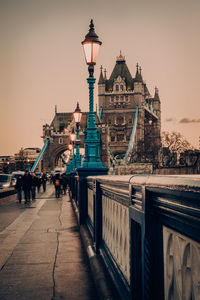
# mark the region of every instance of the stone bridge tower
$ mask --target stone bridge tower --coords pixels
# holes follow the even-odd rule
[[[57,106],[55,109],[55,115],[50,125],[43,125],[43,137],[44,143],[48,137],[50,142],[43,156],[43,163],[42,167],[45,172],[50,171],[55,169],[58,164],[58,160],[62,153],[69,150],[70,138],[70,134],[73,128],[76,130],[76,125],[73,119],[73,112],[59,113],[57,111]],[[80,139],[80,148],[84,149],[84,130],[87,126],[88,112],[83,112],[81,121],[80,126],[80,131],[79,135]],[[105,148],[104,144],[106,140],[105,136],[103,136],[100,149],[100,154],[103,159],[101,148]],[[98,128],[99,126],[99,119],[96,114],[96,122]],[[99,129],[100,133],[102,130],[100,127]],[[105,132],[104,128],[102,132]],[[105,162],[104,165],[108,165]]]
[[[73,113],[67,112],[69,113],[58,113],[56,107],[55,111],[55,115],[50,125],[43,125],[43,136],[44,142],[49,137],[50,142],[43,156],[43,171],[51,171],[57,166],[58,160],[62,153],[63,153],[69,149],[70,139],[70,133],[73,127],[76,131],[76,125],[73,119]],[[84,148],[84,135],[83,130],[86,126],[87,122],[87,113],[83,113],[81,122],[80,127],[80,148]]]
[[[161,127],[161,117],[160,100],[157,87],[154,96],[151,96],[146,84],[142,78],[141,69],[137,63],[135,78],[133,78],[126,64],[125,57],[120,53],[119,57],[117,57],[115,66],[108,80],[106,76],[106,71],[101,70],[98,85],[98,100],[99,110],[103,110],[102,117],[102,126],[104,125],[108,133],[109,146],[115,158],[121,160],[124,156],[128,147],[134,121],[137,105],[139,109],[136,133],[136,140],[133,151],[131,155],[131,162],[152,162],[155,166],[159,164],[160,159],[161,139],[160,133]]]

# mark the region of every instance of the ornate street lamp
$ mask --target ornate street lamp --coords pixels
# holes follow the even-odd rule
[[[94,84],[96,79],[93,77],[94,71],[94,65],[96,64],[99,48],[102,43],[99,41],[98,36],[95,32],[94,28],[93,19],[90,23],[90,28],[88,33],[85,37],[85,39],[82,43],[84,51],[86,63],[88,64],[89,78],[86,79],[89,85],[89,112],[88,121],[87,134],[85,131],[85,154],[83,162],[83,167],[90,168],[103,168],[101,160],[100,162],[99,149],[99,145],[100,143],[99,138],[99,134],[97,131],[95,123],[94,104]]]
[[[69,144],[68,148],[70,152],[69,157],[68,164],[67,162],[66,174],[70,174],[71,173],[72,165],[72,152],[71,152],[73,147],[72,144]]]
[[[27,159],[27,171],[30,172],[30,161],[31,160]]]
[[[74,119],[76,124],[76,138],[77,136],[76,141],[76,166],[77,168],[81,166],[81,162],[80,147],[79,149],[80,145],[79,134],[80,129],[79,128],[81,120],[82,114],[81,110],[80,109],[79,104],[77,101],[77,106],[73,114]]]
[[[74,128],[72,128],[72,132],[70,134],[71,141],[72,141],[73,148],[72,152],[73,150],[72,155],[73,155],[72,158],[72,172],[75,172],[76,162],[74,151],[74,147],[76,138],[76,134],[74,130]]]

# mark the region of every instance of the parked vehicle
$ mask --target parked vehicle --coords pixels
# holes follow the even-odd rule
[[[16,171],[12,172],[11,176],[12,174],[12,178],[15,178],[17,181],[17,179],[19,175],[23,176],[25,172],[23,171]]]
[[[16,182],[16,179],[11,176],[13,175],[7,174],[0,174],[0,189],[7,188],[15,186]]]

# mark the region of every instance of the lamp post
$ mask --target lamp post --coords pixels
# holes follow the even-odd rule
[[[76,163],[74,151],[74,147],[76,138],[76,134],[74,130],[74,128],[72,128],[72,131],[70,135],[73,147],[72,150],[72,172],[75,172]]]
[[[81,110],[80,109],[79,104],[77,101],[77,106],[73,114],[74,119],[76,124],[76,166],[77,168],[81,166],[81,162],[80,147],[79,133],[80,129],[79,128],[81,120],[82,114]]]
[[[30,161],[31,160],[27,159],[27,171],[30,172]]]
[[[93,19],[90,23],[90,28],[88,33],[85,37],[84,41],[82,43],[84,51],[86,63],[88,64],[89,78],[86,79],[89,85],[89,110],[88,123],[87,132],[85,132],[85,156],[83,162],[83,167],[90,168],[103,168],[102,163],[100,159],[99,150],[99,143],[100,145],[99,136],[95,125],[94,102],[94,84],[96,79],[93,77],[94,71],[94,65],[96,64],[96,60],[98,55],[99,47],[103,43],[99,41],[98,36],[95,32],[94,28]]]
[[[66,174],[70,174],[71,172],[72,158],[72,153],[71,155],[72,147],[73,147],[72,144],[68,144],[70,145],[68,147],[70,152],[69,157],[68,164],[67,162]]]
[[[7,166],[7,173],[10,174],[10,167],[9,169],[10,162],[8,161],[6,162]]]

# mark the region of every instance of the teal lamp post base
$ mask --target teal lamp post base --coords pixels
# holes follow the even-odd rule
[[[101,163],[99,152],[99,148],[100,142],[99,131],[97,134],[97,130],[95,124],[95,116],[93,108],[94,97],[93,94],[95,79],[93,76],[93,73],[90,73],[90,77],[87,79],[89,86],[89,108],[88,127],[86,132],[85,130],[85,154],[83,162],[83,168],[103,168],[102,161]]]

